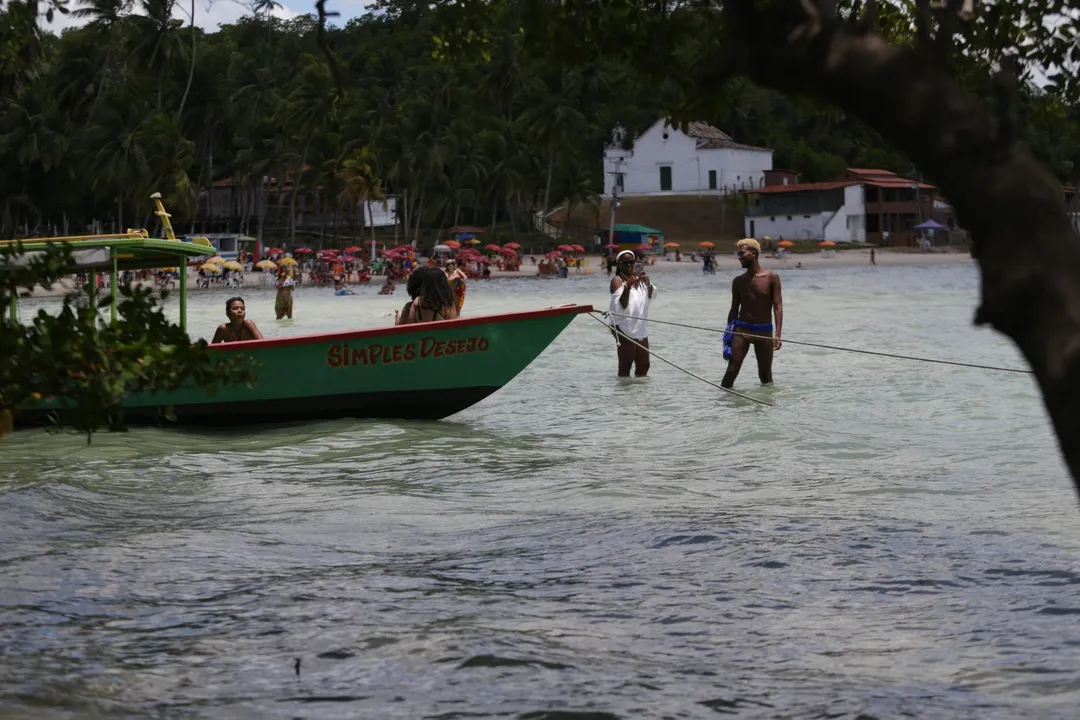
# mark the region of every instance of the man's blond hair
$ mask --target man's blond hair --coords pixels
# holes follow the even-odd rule
[[[745,238],[736,242],[736,248],[741,249],[745,247],[751,249],[760,255],[761,248],[760,244],[755,238]]]

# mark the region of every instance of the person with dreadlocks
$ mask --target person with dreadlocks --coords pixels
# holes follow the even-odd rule
[[[396,316],[396,325],[457,319],[458,315],[455,298],[444,271],[437,267],[419,267],[409,275],[406,287],[411,299]]]

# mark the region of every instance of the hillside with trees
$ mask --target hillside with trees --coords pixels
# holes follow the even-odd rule
[[[520,34],[528,4],[504,5],[490,16],[481,52],[443,53],[446,16],[406,4],[390,4],[340,27],[327,27],[322,43],[313,14],[286,21],[271,17],[272,2],[256,3],[258,13],[209,34],[175,19],[175,0],[80,0],[71,10],[87,22],[56,37],[35,17],[39,4],[17,0],[2,6],[0,29],[0,237],[84,231],[94,225],[109,231],[149,223],[149,193],[163,193],[179,229],[259,232],[268,224],[283,241],[297,238],[292,222],[298,201],[318,187],[327,204],[317,235],[327,241],[363,222],[355,207],[365,199],[397,195],[404,235],[426,237],[453,224],[525,229],[530,211],[559,207],[591,211],[603,186],[600,157],[615,122],[639,131],[685,103],[686,89],[675,78],[656,84],[618,56],[575,62],[556,53],[527,52]],[[847,166],[880,167],[913,177],[913,163],[861,122],[824,103],[782,95],[741,77],[718,89],[701,118],[746,143],[775,148],[774,166],[798,170],[807,181],[831,178]],[[1080,112],[1052,96],[1030,88],[1022,94],[1020,126],[1023,139],[1062,182],[1071,183],[1080,151]],[[253,197],[230,229],[197,222],[208,211],[197,191],[217,181]],[[989,95],[989,74],[974,64],[967,72],[969,86]],[[278,193],[264,178],[289,180],[299,191]]]

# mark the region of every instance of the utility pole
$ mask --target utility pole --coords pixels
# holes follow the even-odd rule
[[[609,244],[614,244],[616,211],[619,206],[619,199],[618,201],[620,172],[622,163],[622,158],[615,159],[615,171],[613,172],[614,178],[610,208],[609,235]]]
[[[609,233],[609,244],[615,244],[615,225],[616,211],[619,206],[619,193],[622,176],[622,165],[629,152],[624,148],[625,130],[617,124],[612,133],[612,139],[605,153],[605,157],[613,160],[615,164],[615,169],[611,174],[613,175],[612,194],[610,208]]]

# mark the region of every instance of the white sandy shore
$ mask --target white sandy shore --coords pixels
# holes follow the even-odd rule
[[[870,266],[870,249],[834,252],[830,257],[821,253],[793,254],[783,260],[762,256],[761,262],[764,267],[778,270],[795,269],[799,263],[805,268],[832,267]],[[875,253],[875,262],[881,266],[914,266],[948,264],[969,264],[974,262],[968,252],[901,252],[878,249]],[[684,255],[681,262],[668,261],[661,257],[657,257],[655,263],[647,268],[651,272],[683,271],[688,270],[701,271],[701,262],[692,262]],[[717,254],[716,258],[718,270],[739,269],[739,263],[734,254]],[[589,267],[595,268],[597,261],[591,257]]]
[[[831,256],[815,253],[790,255],[784,260],[767,257],[762,257],[762,263],[765,267],[779,271],[798,269],[799,263],[804,268],[870,266],[870,250],[849,250],[835,253]],[[912,266],[950,264],[969,264],[975,262],[967,252],[900,252],[879,248],[874,255],[878,266]],[[701,261],[691,262],[688,255],[684,255],[680,263],[657,256],[654,264],[648,266],[649,273],[690,272],[701,272]],[[511,277],[533,277],[538,273],[527,256],[518,272],[492,271],[492,279]],[[60,296],[73,289],[74,283],[70,280],[66,280],[49,290],[38,287],[33,290],[32,297]],[[739,270],[738,259],[732,254],[717,254],[717,270]],[[245,282],[241,289],[263,288],[263,272],[245,273]],[[587,258],[586,267],[595,273],[605,273],[599,256],[592,255]],[[189,275],[188,293],[200,293],[208,290],[195,288],[195,275]],[[377,277],[372,279],[371,283],[382,284],[383,278]],[[225,289],[216,284],[210,290],[219,291]]]

